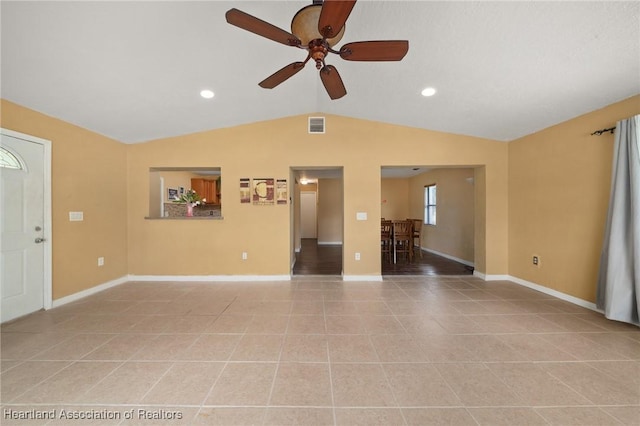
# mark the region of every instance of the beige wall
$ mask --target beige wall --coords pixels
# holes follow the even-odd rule
[[[166,197],[165,198],[164,192],[166,192],[165,187],[161,188],[161,172],[155,171],[149,172],[149,217],[161,217],[163,212],[162,202],[163,204]]]
[[[475,167],[474,259],[477,272],[513,275],[588,300],[594,300],[598,261],[608,201],[613,135],[589,136],[592,131],[613,125],[617,120],[640,113],[640,95],[506,144],[489,140],[328,115],[328,133],[322,136],[322,150],[317,150],[317,136],[306,134],[307,115],[298,116],[126,146],[116,141],[2,99],[0,126],[52,141],[53,239],[53,294],[55,299],[131,274],[151,275],[246,274],[289,274],[291,258],[291,209],[287,206],[256,206],[239,203],[238,184],[240,177],[289,177],[291,165],[343,167],[345,275],[376,275],[380,274],[378,217],[382,216],[383,185],[380,178],[380,167],[422,164],[434,166]],[[177,220],[145,220],[149,205],[149,167],[188,167],[195,166],[222,167],[224,200],[223,220],[201,221]],[[68,211],[84,211],[84,222],[68,222]],[[355,221],[359,211],[368,212],[369,221]],[[533,253],[541,257],[539,268],[530,264]],[[97,256],[105,256],[105,266],[97,267]],[[247,251],[250,257],[242,262],[240,252]],[[354,261],[355,252],[361,252],[362,261]],[[390,140],[396,149],[388,150]]]
[[[127,275],[127,190],[126,145],[87,130],[39,113],[2,99],[0,122],[1,127],[50,140],[52,147],[52,214],[53,300],[57,299]],[[84,222],[69,222],[68,211],[84,211]],[[105,258],[105,265],[98,268],[96,259],[101,256]],[[144,204],[147,211],[149,199],[145,190]],[[148,191],[148,176],[144,184]]]
[[[507,273],[506,235],[506,217],[507,145],[500,142],[329,115],[327,119],[331,126],[323,138],[323,150],[317,150],[317,135],[306,134],[307,115],[298,116],[132,145],[125,145],[72,125],[4,101],[1,121],[4,127],[53,141],[54,298],[58,298],[128,274],[152,275],[289,275],[291,262],[290,209],[286,206],[257,206],[239,203],[238,181],[242,177],[288,178],[291,164],[343,168],[345,275],[380,275],[378,218],[381,214],[381,166],[398,166],[415,164],[446,165],[486,165],[486,208],[496,219],[486,224],[486,233],[476,238],[487,261],[476,268],[488,273]],[[149,168],[154,167],[193,167],[221,167],[225,200],[221,220],[145,220],[149,207]],[[85,211],[84,223],[68,222],[68,211]],[[356,221],[356,212],[368,212],[369,221]],[[97,256],[105,256],[106,266],[97,268]],[[398,150],[388,151],[389,141],[393,141]],[[361,252],[361,261],[354,261],[354,252]],[[246,261],[241,260],[241,251],[249,253]]]
[[[640,95],[576,118],[509,143],[509,274],[589,301],[595,301],[597,276],[610,190],[613,135],[589,136],[593,131],[614,126],[616,121],[640,113]],[[540,256],[540,263],[537,267],[532,264],[532,255]]]
[[[486,237],[487,221],[486,183],[486,172],[485,167],[478,167],[474,169],[475,173],[474,182],[475,195],[474,199],[475,207],[474,230],[474,256],[475,260],[474,265],[475,271],[481,271],[478,265],[487,265],[491,259],[487,259],[486,248],[488,241]]]
[[[381,181],[381,217],[382,217],[388,220],[394,220],[405,219],[409,217],[409,206],[410,200],[409,183],[409,179],[405,178],[383,178]]]
[[[303,115],[132,145],[128,147],[129,171],[129,273],[145,275],[250,275],[289,274],[291,261],[290,210],[284,206],[256,206],[239,203],[238,182],[241,177],[288,177],[290,166],[343,167],[344,203],[344,271],[346,275],[380,275],[378,218],[382,215],[380,167],[418,164],[467,166],[486,165],[486,208],[492,212],[485,216],[496,218],[486,225],[487,238],[479,238],[487,263],[475,266],[479,271],[495,274],[507,273],[507,145],[500,142],[328,115],[327,133],[322,136],[322,150],[318,149],[317,135],[308,135],[306,131],[307,115]],[[144,219],[148,205],[148,171],[150,167],[190,167],[197,158],[198,166],[222,167],[224,202],[222,209],[223,221],[156,221]],[[356,212],[368,212],[369,221],[356,221]],[[248,251],[248,260],[241,261],[241,251]],[[361,252],[361,261],[354,261],[354,252]],[[388,150],[390,140],[397,149]]]
[[[318,244],[327,243],[342,243],[343,200],[342,187],[342,179],[319,179],[318,184],[318,202],[317,206],[318,234]]]
[[[437,184],[437,218],[435,226],[424,225],[422,235],[422,247],[437,251],[471,263],[475,260],[474,252],[475,234],[474,226],[475,214],[474,200],[475,186],[473,181],[475,173],[474,169],[466,168],[441,168],[432,170],[409,179],[410,202],[410,209],[408,217],[424,219],[424,186],[433,184]]]

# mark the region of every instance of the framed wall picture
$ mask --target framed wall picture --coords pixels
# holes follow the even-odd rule
[[[240,203],[245,204],[247,204],[251,202],[251,196],[250,179],[248,178],[241,178],[240,181]]]
[[[179,200],[179,194],[178,189],[174,188],[167,188],[167,200],[171,201],[178,200]]]
[[[178,190],[179,196],[180,196],[184,195],[185,191],[185,188],[181,186],[181,187],[178,188]]]
[[[253,178],[253,187],[252,196],[254,205],[274,205],[274,178]]]
[[[287,180],[285,179],[277,179],[276,184],[276,202],[278,205],[282,205],[287,204],[287,196],[288,198],[287,190]]]

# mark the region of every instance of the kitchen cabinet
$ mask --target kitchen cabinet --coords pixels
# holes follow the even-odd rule
[[[206,179],[202,178],[191,178],[191,188],[202,198],[206,199],[206,204],[219,204],[218,192],[217,185],[217,180]]]

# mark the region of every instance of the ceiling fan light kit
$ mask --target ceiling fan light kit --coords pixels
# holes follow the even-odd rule
[[[300,39],[302,45],[307,45],[312,41],[316,39],[322,39],[322,35],[318,29],[318,25],[322,7],[322,5],[317,4],[313,4],[304,7],[297,12],[294,16],[291,23],[291,32]],[[346,27],[344,26],[335,37],[326,39],[326,41],[329,47],[332,47],[342,39]]]
[[[332,48],[344,37],[345,23],[357,1],[326,0],[322,2],[314,1],[312,5],[305,6],[296,13],[292,20],[290,33],[260,19],[234,8],[226,12],[226,20],[230,24],[285,45],[307,50],[307,58],[302,62],[295,62],[282,68],[258,84],[264,88],[274,88],[300,71],[309,60],[314,60],[322,82],[331,99],[338,99],[347,94],[346,89],[336,68],[325,63],[325,59],[330,52],[346,60],[357,61],[400,61],[408,52],[408,40],[365,41],[348,43],[338,50]]]

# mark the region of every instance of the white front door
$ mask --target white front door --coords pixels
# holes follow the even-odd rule
[[[301,194],[300,202],[301,218],[301,238],[317,238],[317,196],[316,192],[304,191]]]
[[[45,245],[50,243],[44,239],[49,233],[45,231],[45,146],[41,143],[8,135],[4,130],[0,136],[0,149],[3,161],[0,167],[1,182],[0,187],[0,229],[1,233],[0,250],[0,280],[1,318],[2,322],[36,311],[45,306]]]

